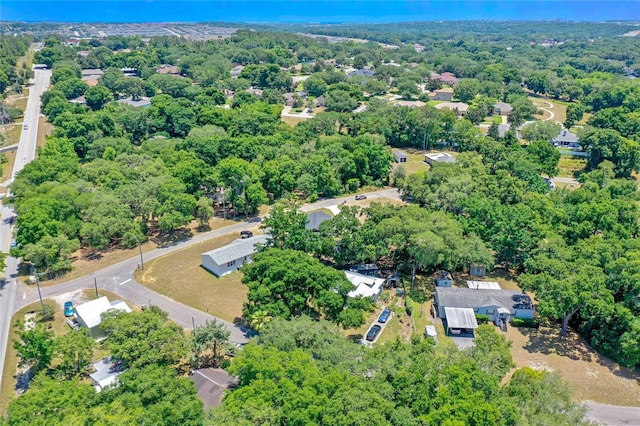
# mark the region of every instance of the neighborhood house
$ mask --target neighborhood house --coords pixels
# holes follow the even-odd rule
[[[433,93],[429,95],[432,100],[448,101],[452,101],[453,99],[453,92],[454,92],[452,88],[441,88],[443,89],[438,89],[433,92]]]
[[[360,296],[365,297],[370,297],[375,301],[380,295],[383,289],[383,285],[386,280],[383,278],[369,276],[349,271],[345,271],[346,278],[356,287],[347,295],[350,297],[356,297]]]
[[[516,290],[508,290],[465,288],[458,288],[436,287],[434,299],[434,307],[437,311],[438,318],[447,319],[446,308],[468,308],[472,310],[474,314],[481,314],[488,315],[495,324],[505,328],[511,317],[522,318],[533,318],[534,314],[534,307],[532,301],[528,295]]]
[[[570,149],[575,150],[581,150],[582,148],[580,144],[579,139],[577,135],[565,129],[563,129],[553,140],[553,145],[557,147]]]
[[[77,306],[75,309],[78,322],[80,325],[87,328],[92,338],[97,339],[103,338],[106,336],[104,332],[100,327],[101,321],[101,315],[106,312],[112,310],[120,310],[129,313],[132,311],[125,302],[118,300],[110,302],[106,296],[104,296],[99,298]]]
[[[456,161],[455,157],[448,153],[433,153],[429,154],[425,154],[425,162],[430,165],[432,165],[435,163],[455,163]]]
[[[113,363],[110,357],[106,357],[95,363],[93,365],[95,372],[90,375],[94,388],[98,393],[109,387],[114,387],[118,385],[118,377],[124,370],[121,364],[117,364]]]
[[[253,255],[256,251],[256,244],[266,244],[268,240],[268,236],[264,235],[258,235],[244,239],[237,239],[225,246],[201,254],[201,262],[203,267],[219,277],[237,270],[245,263],[251,261]]]

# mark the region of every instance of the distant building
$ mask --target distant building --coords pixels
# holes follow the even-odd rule
[[[265,235],[258,235],[244,239],[237,239],[225,246],[201,254],[201,263],[203,267],[219,277],[237,270],[245,263],[250,262],[256,251],[256,244],[266,244],[269,238]]]
[[[507,103],[503,102],[498,102],[494,105],[493,106],[492,111],[492,115],[508,116],[512,113],[513,109],[511,105]]]
[[[378,299],[382,291],[385,278],[373,277],[349,271],[345,271],[345,276],[355,287],[355,289],[348,293],[349,297],[371,297],[374,301]]]
[[[240,74],[245,67],[242,65],[238,65],[233,68],[232,69],[230,73],[232,78],[238,78]]]
[[[377,265],[373,264],[360,264],[349,267],[349,272],[354,272],[363,275],[372,276],[376,277],[379,276],[379,269]]]
[[[453,86],[457,84],[459,80],[453,73],[447,72],[440,74],[433,72],[430,75],[430,80],[433,80]]]
[[[130,97],[127,98],[121,99],[120,99],[116,102],[130,105],[136,107],[146,108],[151,106],[151,99],[147,97],[142,97],[138,100],[134,100]]]
[[[458,116],[463,116],[467,113],[469,106],[468,104],[461,102],[444,102],[434,106],[436,109],[443,110],[448,110],[455,111]]]
[[[158,74],[165,74],[178,75],[180,74],[179,69],[177,66],[164,64],[159,67],[155,69]]]
[[[448,153],[431,153],[429,154],[424,154],[425,158],[425,162],[430,165],[432,165],[435,163],[456,163],[456,158],[452,155]]]
[[[394,157],[396,162],[399,163],[407,163],[407,158],[408,158],[405,152],[398,149],[394,149],[393,152]]]
[[[357,70],[349,72],[348,75],[350,77],[359,77],[357,76],[364,77],[371,77],[375,75],[375,71],[367,69],[357,69]]]
[[[562,148],[566,148],[574,150],[583,150],[579,141],[579,137],[575,134],[564,128],[552,141],[554,146]]]
[[[452,88],[441,88],[443,89],[438,89],[434,91],[429,96],[432,100],[447,101],[452,101],[453,99],[453,92],[454,92]]]
[[[422,107],[426,105],[424,102],[420,101],[399,101],[394,104],[394,106],[400,106],[412,108],[418,108]]]
[[[248,89],[246,89],[246,92],[251,94],[257,97],[262,97],[263,93],[263,90],[261,89],[251,87]]]
[[[324,107],[325,105],[325,98],[324,96],[320,96],[316,98],[315,98],[313,102],[315,107]]]

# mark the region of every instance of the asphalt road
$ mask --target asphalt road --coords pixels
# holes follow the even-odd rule
[[[92,288],[97,281],[98,287],[112,292],[139,305],[148,304],[157,305],[168,313],[170,318],[178,324],[186,328],[190,328],[204,324],[206,320],[211,320],[215,319],[224,324],[231,332],[231,340],[238,343],[245,343],[248,338],[246,329],[185,305],[153,291],[136,282],[133,275],[140,262],[139,255],[110,266],[106,267],[94,273],[54,286],[41,288],[43,298],[53,297],[84,288]],[[249,229],[256,225],[256,219],[251,219],[195,236],[186,241],[144,253],[143,258],[145,262],[204,241]],[[37,288],[22,286],[16,296],[14,312],[38,300]],[[310,211],[354,200],[354,196],[349,196],[327,200],[321,200],[303,207],[302,211]],[[388,199],[399,200],[399,195],[397,189],[387,189],[364,194],[369,199],[381,200]]]
[[[636,426],[640,425],[640,407],[612,406],[614,405],[601,404],[590,401],[586,401],[585,404],[588,409],[587,419],[609,426],[618,426],[629,425]]]
[[[27,129],[22,128],[11,180],[5,184],[10,183],[18,172],[23,169],[26,163],[32,161],[35,157],[37,142],[38,125],[40,113],[40,97],[48,88],[51,76],[51,70],[34,70],[35,74],[29,92],[26,108],[24,114],[23,125],[27,125]],[[0,283],[0,377],[2,377],[7,344],[9,339],[10,322],[14,309],[14,303],[17,291],[17,259],[8,257],[4,273]],[[14,214],[13,210],[3,205],[0,218],[0,250],[8,253],[11,240]]]

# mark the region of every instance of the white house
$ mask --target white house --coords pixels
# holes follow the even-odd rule
[[[456,157],[448,153],[430,153],[428,154],[424,154],[425,158],[424,160],[427,164],[431,165],[435,163],[456,163]]]
[[[238,239],[223,247],[218,248],[201,254],[201,262],[202,266],[214,274],[219,277],[237,270],[245,263],[251,261],[253,255],[256,251],[256,244],[266,244],[268,240],[268,236],[264,235],[258,235],[244,239]]]
[[[115,364],[112,362],[111,358],[107,357],[93,364],[93,368],[97,371],[90,375],[91,380],[96,392],[100,392],[106,388],[110,387],[114,387],[118,385],[118,377],[124,370],[121,365]]]
[[[99,298],[77,306],[75,309],[78,322],[81,326],[86,327],[89,331],[90,335],[95,339],[105,337],[104,331],[99,327],[101,323],[101,315],[110,310],[121,310],[130,314],[131,310],[125,302],[118,300],[110,302],[106,296],[104,296]]]
[[[347,295],[350,297],[356,297],[360,296],[365,297],[370,297],[375,301],[381,294],[385,280],[384,278],[368,276],[349,271],[345,271],[346,278],[356,287]]]

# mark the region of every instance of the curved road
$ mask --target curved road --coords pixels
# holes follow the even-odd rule
[[[133,257],[102,269],[94,273],[63,283],[49,287],[41,287],[42,298],[50,298],[79,289],[92,288],[96,279],[99,288],[110,291],[139,305],[148,304],[154,304],[167,311],[171,319],[185,328],[192,328],[193,324],[202,325],[207,320],[217,319],[228,327],[231,332],[231,340],[238,343],[243,343],[247,341],[249,331],[236,325],[190,307],[151,290],[138,283],[134,278],[134,273],[140,262],[138,256]],[[256,219],[251,219],[195,236],[189,240],[165,247],[155,249],[144,254],[144,260],[148,261],[204,241],[249,229],[255,226]],[[21,286],[16,295],[14,312],[38,300],[37,288]],[[302,207],[302,211],[310,211],[336,205],[353,200],[353,196],[322,200]],[[364,194],[369,199],[400,199],[397,189],[386,189]]]

